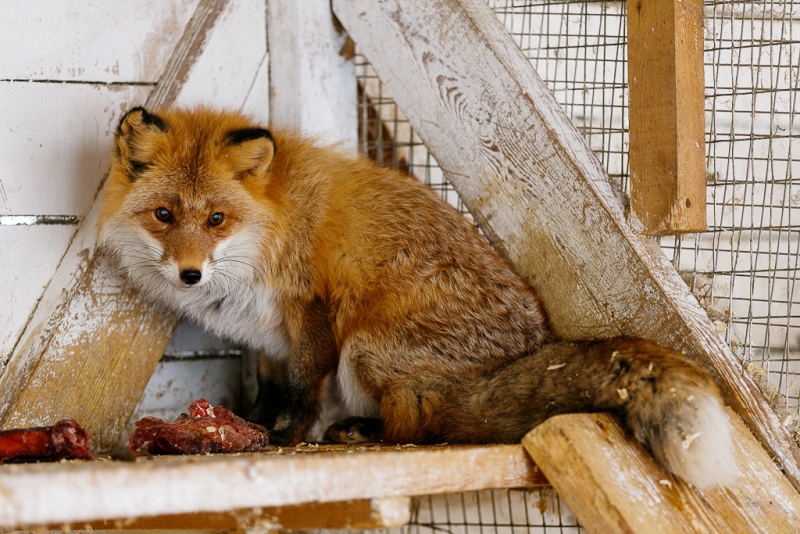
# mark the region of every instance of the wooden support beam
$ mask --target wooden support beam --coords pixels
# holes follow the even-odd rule
[[[587,532],[607,534],[622,533],[744,533],[795,533],[800,520],[800,497],[737,417],[731,413],[736,454],[740,473],[738,480],[729,487],[710,489],[700,492],[663,470],[638,442],[625,435],[616,418],[607,414],[572,414],[552,418],[529,433],[523,440],[523,445],[543,471]]]
[[[627,3],[630,146],[631,208],[648,235],[663,235],[706,231],[706,191],[703,32],[703,0],[664,0],[658,1],[634,0]]]
[[[520,445],[459,447],[371,446],[303,446],[271,452],[225,455],[139,458],[136,462],[64,462],[56,464],[0,465],[0,528],[17,528],[33,525],[72,525],[76,528],[88,522],[169,515],[217,512],[292,505],[456,492],[492,488],[510,488],[540,486],[548,483]]]
[[[237,531],[253,529],[265,530],[350,529],[396,528],[405,525],[410,520],[410,497],[387,497],[383,498],[324,503],[315,502],[298,505],[290,505],[278,507],[260,507],[234,510],[226,512],[208,512],[87,522],[73,527],[85,530],[220,530]],[[47,530],[59,530],[63,525],[47,525]]]
[[[620,335],[639,336],[678,350],[703,363],[716,374],[726,400],[785,471],[793,485],[800,490],[800,450],[741,366],[664,254],[632,230],[625,219],[622,206],[597,158],[484,0],[385,0],[377,4],[369,0],[333,0],[334,12],[371,63],[490,240],[539,293],[557,335],[567,339],[605,338]]]

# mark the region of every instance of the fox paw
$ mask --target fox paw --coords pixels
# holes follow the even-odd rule
[[[347,444],[376,442],[380,441],[380,437],[383,427],[381,419],[372,418],[350,417],[333,424],[327,429],[324,435],[323,440],[328,443]]]

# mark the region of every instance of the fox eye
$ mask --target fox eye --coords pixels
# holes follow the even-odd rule
[[[171,212],[167,209],[163,207],[155,208],[154,214],[157,219],[162,222],[168,223],[173,221],[173,216]]]
[[[208,223],[211,226],[217,226],[223,222],[225,217],[223,213],[219,212],[215,212],[209,216]]]

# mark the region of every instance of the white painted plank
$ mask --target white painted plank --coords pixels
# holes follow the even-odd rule
[[[108,171],[110,161],[109,156],[114,130],[122,112],[133,104],[141,103],[151,89],[146,86],[117,86],[78,84],[50,84],[19,82],[0,82],[0,147],[0,214],[31,215],[85,215],[88,211],[101,180]],[[21,256],[30,251],[20,251]]]
[[[0,362],[7,361],[16,341],[19,337],[45,287],[50,279],[77,227],[70,225],[51,226],[0,226],[0,296],[0,300],[3,304],[0,308]]]
[[[483,0],[386,0],[378,4],[365,0],[333,0],[334,12],[372,64],[491,241],[539,293],[557,334],[568,339],[630,335],[645,338],[682,351],[706,364],[717,376],[726,400],[785,469],[793,485],[800,490],[800,451],[751,380],[745,377],[729,346],[722,342],[709,319],[660,250],[640,237],[626,222],[622,207],[601,165],[515,43]]]
[[[268,34],[270,57],[270,119],[276,126],[300,131],[308,135],[318,136],[327,143],[339,142],[355,150],[357,146],[357,91],[354,62],[339,55],[346,38],[334,28],[329,0],[269,0],[268,5]]]
[[[199,0],[145,0],[139,1],[117,0],[62,2],[55,0],[32,2],[24,0],[5,0],[2,5],[3,27],[0,33],[0,79],[19,79],[115,82],[156,82],[181,35]]]
[[[490,488],[515,488],[541,485],[547,482],[519,444],[475,447],[333,447],[333,451],[317,450],[313,447],[300,447],[269,453],[150,458],[135,462],[69,462],[52,465],[0,465],[0,527],[70,523],[77,527],[86,521],[121,518],[227,510],[257,507],[443,493]]]
[[[240,109],[244,101],[243,96],[249,94],[261,71],[259,68],[265,60],[267,48],[266,25],[266,12],[264,0],[240,0],[233,2],[229,2],[207,37],[203,52],[189,71],[188,78],[178,94],[177,98],[181,106],[207,105],[220,108]]]
[[[269,100],[269,54],[265,54],[259,67],[257,76],[253,82],[250,92],[243,106],[241,111],[250,116],[255,120],[267,125],[270,119],[269,115],[270,111]]]

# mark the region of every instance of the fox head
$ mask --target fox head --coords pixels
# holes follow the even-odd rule
[[[116,254],[129,278],[147,292],[164,301],[189,303],[198,299],[212,302],[240,288],[248,288],[257,276],[270,216],[265,196],[270,167],[275,153],[275,144],[269,131],[252,123],[243,116],[209,110],[161,110],[154,113],[138,106],[123,116],[116,131],[112,156],[112,167],[98,225],[100,246]]]

